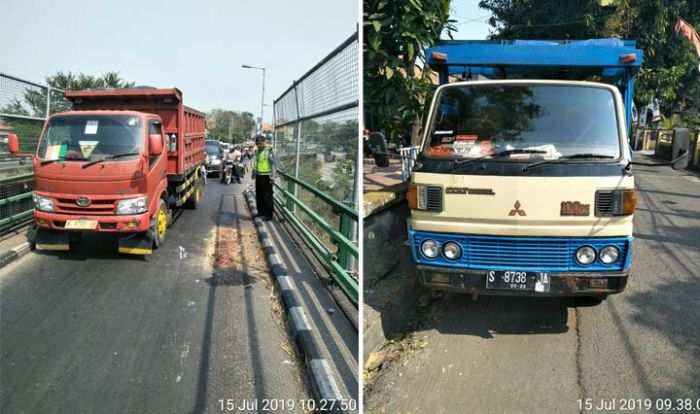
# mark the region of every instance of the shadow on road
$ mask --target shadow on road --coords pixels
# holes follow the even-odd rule
[[[444,299],[439,299],[432,315],[427,316],[420,327],[422,331],[434,329],[443,334],[464,335],[472,335],[487,339],[492,338],[496,335],[550,334],[565,333],[569,331],[568,320],[568,307],[574,302],[570,299],[554,298],[487,297],[483,296],[474,301],[469,295],[451,295]]]

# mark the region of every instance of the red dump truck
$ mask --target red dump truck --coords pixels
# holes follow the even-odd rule
[[[203,188],[200,172],[205,156],[205,115],[183,105],[182,92],[177,89],[138,88],[113,90],[68,91],[65,97],[73,102],[73,111],[53,115],[46,121],[33,161],[36,185],[34,217],[37,225],[36,248],[48,250],[68,250],[74,234],[82,232],[116,233],[119,237],[119,253],[145,255],[163,244],[174,209],[180,207],[197,208]],[[10,151],[18,151],[18,138],[12,135],[9,140]]]

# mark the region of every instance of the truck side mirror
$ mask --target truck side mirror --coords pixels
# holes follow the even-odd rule
[[[163,153],[163,138],[161,134],[149,134],[149,154],[152,156],[157,156]]]
[[[385,137],[382,133],[378,132],[371,132],[367,144],[375,160],[375,164],[379,167],[388,167],[390,162],[389,161],[389,157],[388,146]]]
[[[8,137],[8,147],[9,151],[11,154],[15,154],[19,152],[19,140],[17,135],[15,134],[9,134]]]

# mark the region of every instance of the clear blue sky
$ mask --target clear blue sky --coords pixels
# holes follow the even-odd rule
[[[270,104],[299,77],[357,30],[359,0],[72,0],[68,1],[2,0],[0,31],[0,72],[43,84],[45,76],[63,70],[95,74],[118,70],[122,77],[139,85],[162,87],[177,87],[183,91],[185,104],[199,110],[206,111],[216,107],[251,112],[257,117],[260,112],[262,75],[260,71],[240,68],[242,64],[267,67],[265,104]],[[272,121],[272,107],[265,107],[265,122]]]
[[[453,0],[451,4],[451,18],[457,21],[457,32],[453,34],[455,39],[472,40],[486,39],[489,33],[490,26],[485,21],[492,15],[489,11],[478,8],[478,0]]]

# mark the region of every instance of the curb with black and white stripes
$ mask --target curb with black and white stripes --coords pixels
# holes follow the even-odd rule
[[[19,259],[24,256],[32,250],[32,245],[28,242],[24,242],[16,247],[15,247],[4,253],[0,254],[0,269]]]
[[[327,361],[321,356],[320,348],[312,334],[314,327],[307,316],[302,303],[298,298],[298,293],[293,280],[288,274],[286,266],[282,262],[281,258],[272,242],[264,220],[255,217],[255,222],[258,234],[271,267],[273,276],[281,292],[281,297],[289,318],[296,344],[307,363],[313,393],[316,399],[324,402],[335,401],[339,402],[344,399],[331,372]],[[248,188],[243,192],[253,216],[258,215],[253,188]],[[331,412],[342,412],[336,403]],[[326,402],[326,406],[332,406]]]

